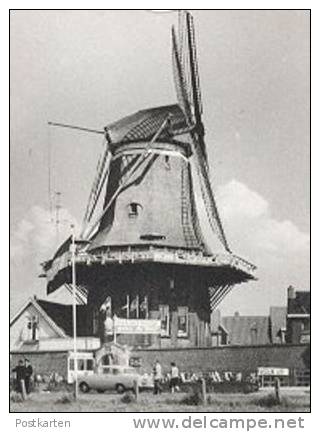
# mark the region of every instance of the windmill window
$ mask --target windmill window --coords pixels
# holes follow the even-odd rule
[[[170,159],[168,155],[165,155],[164,159],[165,163],[165,168],[168,170],[172,169],[171,168],[170,163]]]
[[[133,202],[128,205],[128,216],[131,218],[136,218],[140,214],[142,207],[139,203]]]
[[[188,335],[188,307],[178,307],[178,337],[187,337]]]
[[[170,334],[170,318],[169,305],[159,305],[160,318],[161,322],[161,337],[168,337]]]

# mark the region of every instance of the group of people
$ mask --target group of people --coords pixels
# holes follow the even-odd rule
[[[33,373],[33,369],[31,364],[29,360],[27,359],[23,359],[25,360],[19,360],[18,365],[11,371],[15,373],[14,382],[14,387],[17,392],[22,393],[23,389],[23,382],[24,384],[26,393],[29,394],[31,391],[31,382]]]
[[[159,361],[157,359],[156,361],[153,368],[154,388],[154,394],[160,394],[162,391],[162,385],[161,385],[163,380],[162,367]],[[180,375],[179,370],[175,362],[171,362],[171,366],[169,382],[171,393],[174,393],[175,391],[179,391]]]

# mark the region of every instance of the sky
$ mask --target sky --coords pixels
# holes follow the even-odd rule
[[[11,11],[10,95],[11,125],[10,185],[11,203],[10,233],[11,239],[11,311],[15,311],[32,294],[45,298],[45,280],[38,277],[41,272],[40,263],[50,257],[58,242],[70,233],[70,222],[80,225],[95,172],[95,168],[102,143],[102,136],[49,127],[46,122],[53,121],[79,125],[100,130],[106,125],[137,110],[176,102],[171,63],[170,26],[177,21],[176,13],[156,13],[148,11],[17,11]],[[285,305],[287,286],[292,285],[301,290],[308,290],[310,286],[309,274],[310,152],[309,133],[309,15],[308,11],[274,11],[216,10],[212,11],[194,11],[199,66],[211,179],[227,238],[232,250],[258,266],[257,281],[236,286],[220,306],[223,314],[267,314],[270,306]],[[57,235],[50,210],[48,191],[48,159],[50,149],[51,190],[61,192],[60,230]]]

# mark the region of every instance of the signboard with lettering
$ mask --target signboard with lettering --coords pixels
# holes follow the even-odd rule
[[[115,328],[115,332],[118,334],[160,334],[161,330],[161,321],[156,319],[127,319],[115,318],[114,321]]]
[[[287,368],[269,367],[258,367],[258,375],[261,376],[289,376],[289,369]]]

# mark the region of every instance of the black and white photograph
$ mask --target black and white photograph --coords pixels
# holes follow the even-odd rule
[[[310,413],[311,354],[310,347],[310,39],[311,9],[13,9],[9,10],[10,44],[10,345],[9,393],[10,413],[137,413]],[[150,424],[138,424],[134,428],[151,428]]]

